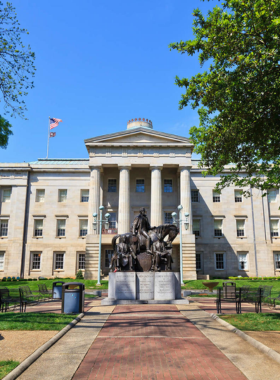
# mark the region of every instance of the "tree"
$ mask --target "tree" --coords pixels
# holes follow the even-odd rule
[[[11,130],[11,124],[0,115],[0,147],[5,148],[7,148],[9,136],[13,134]]]
[[[30,46],[25,47],[22,41],[21,36],[24,34],[28,34],[28,30],[20,28],[20,27],[15,10],[11,3],[7,2],[5,7],[0,0],[0,89],[2,96],[2,100],[4,103],[4,114],[11,112],[11,116],[17,114],[24,118],[24,112],[26,108],[25,102],[23,97],[27,95],[27,89],[35,87],[32,80],[35,74],[35,65],[34,67],[35,54],[31,50]]]
[[[206,71],[189,79],[176,77],[176,85],[186,88],[186,93],[182,95],[179,108],[181,109],[190,104],[194,109],[198,108],[200,123],[199,127],[192,127],[190,131],[191,139],[195,145],[195,152],[201,154],[200,166],[205,168],[205,174],[215,175],[224,171],[227,164],[231,166],[222,176],[217,186],[218,191],[231,184],[242,187],[251,186],[264,190],[280,186],[280,56],[279,52],[280,38],[280,0],[225,0],[220,5],[215,7],[204,17],[199,9],[194,10],[194,39],[183,42],[169,44],[170,48],[192,56],[197,52],[201,66],[208,62],[209,66]]]

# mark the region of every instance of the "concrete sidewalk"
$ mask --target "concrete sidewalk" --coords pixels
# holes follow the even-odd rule
[[[190,320],[223,354],[227,356],[234,365],[250,380],[280,380],[280,365],[239,337],[210,317],[209,313],[199,308],[200,304],[185,305],[176,305],[182,314]]]
[[[85,315],[83,319],[64,336],[27,369],[18,379],[23,380],[71,380],[87,352],[115,306],[100,306],[101,301],[97,300],[94,305]]]

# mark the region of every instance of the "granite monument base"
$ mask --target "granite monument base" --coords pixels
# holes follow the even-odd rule
[[[101,305],[114,305],[121,304],[125,305],[130,304],[189,304],[188,300],[181,297],[180,272],[117,272],[115,273],[109,273],[109,280],[108,297],[101,301]]]

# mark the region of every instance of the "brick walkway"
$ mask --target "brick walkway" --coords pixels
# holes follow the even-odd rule
[[[117,306],[94,341],[73,378],[75,380],[140,379],[155,380],[166,379],[179,380],[183,379],[194,380],[245,380],[246,378],[216,346],[208,339],[185,317],[180,313],[175,305],[136,305],[132,306]]]

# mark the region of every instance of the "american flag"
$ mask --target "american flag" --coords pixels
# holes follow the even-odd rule
[[[56,132],[50,132],[50,137],[55,137],[56,136]]]
[[[52,129],[58,126],[60,121],[61,122],[63,121],[60,119],[54,118],[50,118],[50,129]]]

